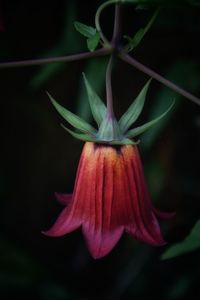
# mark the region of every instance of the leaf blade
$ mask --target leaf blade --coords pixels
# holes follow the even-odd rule
[[[144,29],[142,28],[140,28],[136,33],[133,38],[130,37],[125,35],[124,38],[125,38],[129,41],[128,42],[129,51],[131,51],[138,46],[142,39],[144,35]]]
[[[181,242],[171,246],[162,254],[161,259],[163,260],[173,258],[180,255],[185,254],[189,252],[193,251],[199,248],[200,248],[200,220],[198,220],[192,229],[189,235]]]
[[[96,28],[87,25],[77,21],[75,21],[74,24],[75,28],[79,33],[88,38],[92,38],[97,32]]]
[[[127,40],[128,38],[128,43],[127,47],[129,51],[131,51],[139,45],[143,38],[150,28],[155,20],[160,10],[160,8],[158,8],[154,13],[153,15],[147,24],[144,28],[140,28],[135,34],[132,38],[128,36],[124,36]]]
[[[94,35],[91,37],[87,39],[87,45],[88,49],[92,52],[96,49],[98,45],[100,40],[100,36],[99,32],[96,32],[95,35]]]

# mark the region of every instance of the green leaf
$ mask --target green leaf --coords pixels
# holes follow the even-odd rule
[[[151,81],[151,78],[145,85],[137,97],[120,119],[119,121],[119,125],[123,133],[125,133],[128,129],[138,118],[142,111],[146,97],[147,92]]]
[[[89,135],[87,134],[77,133],[67,128],[62,124],[61,125],[62,129],[63,128],[75,138],[83,141],[91,141],[91,142],[95,141],[95,137],[94,139]]]
[[[82,23],[75,21],[77,22],[74,22],[75,29],[84,36],[88,38],[91,38],[96,35],[97,31],[96,28],[89,26],[86,25]]]
[[[102,122],[106,114],[107,109],[106,108],[105,104],[103,102],[93,89],[87,79],[84,73],[83,74],[84,81],[86,88],[87,92],[90,106],[94,119],[98,125],[99,127]]]
[[[198,220],[190,233],[183,241],[174,245],[170,247],[162,254],[161,259],[163,260],[176,257],[177,256],[193,251],[199,248],[200,248],[200,220]]]
[[[88,49],[92,52],[96,49],[98,45],[100,40],[100,36],[99,32],[96,32],[93,36],[87,39],[87,45]]]
[[[143,28],[142,28],[140,29],[136,32],[136,33],[133,38],[130,37],[125,35],[124,38],[126,38],[128,41],[129,51],[130,51],[137,47],[142,39],[145,33]]]
[[[100,35],[98,31],[94,27],[88,26],[82,23],[78,22],[74,22],[74,27],[75,25],[76,30],[84,36],[88,38],[87,41],[87,45],[88,49],[92,52],[96,49],[99,43],[100,39]]]
[[[53,97],[47,92],[48,95],[52,103],[60,115],[69,123],[74,127],[78,129],[83,132],[94,134],[96,133],[96,129],[82,119],[65,108],[63,107],[53,99]]]
[[[149,129],[153,126],[165,116],[171,109],[174,105],[175,101],[173,101],[173,102],[167,110],[161,115],[155,119],[140,126],[128,131],[126,135],[126,137],[131,138],[132,138],[144,132]]]
[[[144,36],[148,31],[152,25],[156,18],[159,12],[160,8],[158,8],[153,15],[150,20],[145,27],[146,28],[142,28],[137,31],[133,38],[131,38],[128,36],[124,36],[129,42],[127,46],[128,50],[129,51],[130,51],[137,47],[143,38]]]
[[[138,45],[142,39],[145,33],[145,30],[142,28],[138,30],[135,35],[133,39],[133,43],[134,49],[137,45],[138,47]]]

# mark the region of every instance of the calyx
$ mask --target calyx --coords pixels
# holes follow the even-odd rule
[[[97,124],[97,128],[95,128],[84,120],[78,116],[74,114],[62,106],[48,93],[47,93],[53,105],[58,112],[76,131],[69,129],[62,124],[61,124],[63,128],[69,132],[72,136],[83,141],[89,141],[99,143],[104,143],[113,145],[136,144],[136,143],[133,139],[150,128],[154,125],[166,115],[171,109],[174,104],[174,100],[166,111],[158,117],[146,123],[134,128],[131,128],[133,124],[137,121],[142,111],[145,102],[146,96],[151,79],[147,82],[131,105],[128,109],[122,116],[118,122],[114,116],[109,116],[107,108],[104,103],[96,93],[86,78],[86,77],[83,73],[84,82],[86,87],[87,93],[92,115]]]

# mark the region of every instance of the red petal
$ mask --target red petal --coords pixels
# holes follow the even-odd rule
[[[116,244],[125,230],[136,238],[153,245],[161,245],[165,244],[161,234],[159,225],[155,215],[166,216],[152,206],[147,188],[137,147],[128,145],[117,148],[109,146],[105,146],[87,142],[84,147],[81,157],[77,173],[73,195],[65,195],[56,193],[56,196],[59,201],[68,206],[64,209],[51,229],[43,233],[52,236],[60,236],[70,232],[76,229],[82,225],[82,230],[91,255],[95,258],[99,258],[108,254]]]
[[[64,194],[55,192],[55,196],[59,203],[66,206],[71,202],[73,194]]]
[[[81,226],[82,220],[82,213],[84,206],[82,199],[85,199],[85,194],[87,191],[87,189],[82,188],[82,184],[81,179],[84,178],[84,174],[86,178],[87,176],[87,172],[84,173],[84,172],[85,168],[83,167],[85,163],[85,157],[86,156],[82,155],[80,160],[76,178],[75,186],[76,194],[73,198],[73,202],[72,200],[67,207],[63,209],[63,210],[57,219],[54,225],[47,231],[43,231],[44,234],[50,236],[61,236],[70,232],[76,229]]]
[[[93,165],[92,176],[94,184],[90,184],[90,188],[88,214],[88,219],[84,221],[82,230],[88,247],[91,254],[94,258],[100,258],[108,254],[113,248],[121,237],[124,228],[121,224],[117,222],[115,215],[116,212],[113,207],[114,197],[113,189],[114,185],[114,178],[113,174],[116,155],[116,150],[111,147],[99,146],[93,156]]]
[[[136,147],[132,148],[133,149],[132,153],[128,148],[124,148],[123,155],[127,172],[127,178],[124,178],[125,182],[128,181],[129,193],[130,200],[128,200],[133,202],[132,208],[132,212],[134,219],[134,221],[126,227],[126,231],[133,236],[138,239],[148,243],[152,245],[161,245],[166,244],[162,237],[159,224],[153,212],[153,208],[151,203],[144,176],[139,155],[138,151]],[[129,158],[132,156],[132,159]]]
[[[74,209],[71,205],[67,207],[63,209],[63,210],[52,227],[50,229],[46,231],[42,231],[42,233],[48,236],[52,236],[56,237],[61,236],[65,234],[69,233],[81,226],[81,221],[79,218],[75,217]]]
[[[103,231],[94,231],[91,225],[84,224],[83,227],[83,232],[87,246],[93,258],[98,259],[103,257],[110,253],[110,252],[115,246],[121,237],[124,229],[123,227],[119,227],[109,232],[108,231],[104,233]]]

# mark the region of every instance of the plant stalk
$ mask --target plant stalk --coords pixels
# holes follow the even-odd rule
[[[108,118],[113,119],[114,117],[113,102],[112,87],[111,80],[111,76],[113,64],[113,56],[111,56],[107,67],[106,74],[106,91],[107,109],[107,114]]]
[[[196,104],[200,105],[200,99],[197,97],[193,95],[179,86],[170,81],[154,71],[141,63],[129,55],[124,52],[119,52],[119,57],[124,61],[133,66],[139,70],[153,78],[179,94]]]
[[[85,52],[77,54],[65,56],[37,59],[26,60],[10,62],[6,62],[0,63],[0,69],[6,68],[21,67],[26,67],[40,65],[52,63],[65,62],[70,62],[79,60],[86,59],[94,57],[104,56],[110,54],[112,50],[107,48],[102,48],[92,52]]]

